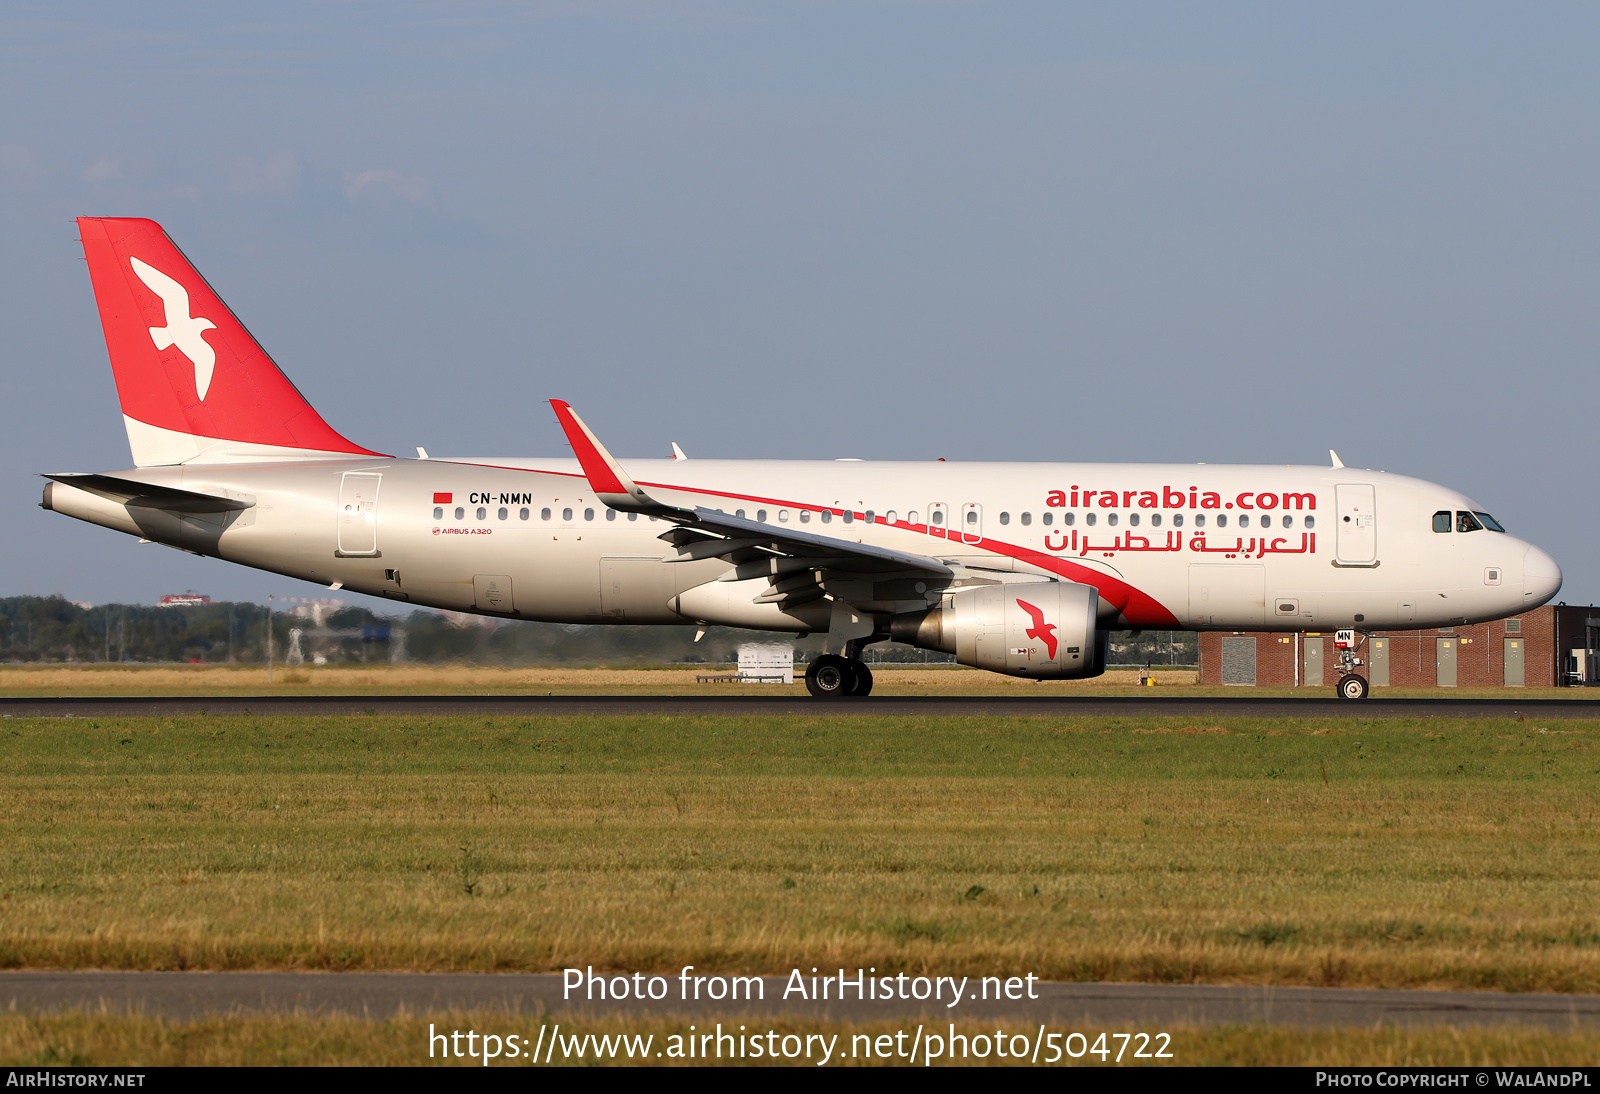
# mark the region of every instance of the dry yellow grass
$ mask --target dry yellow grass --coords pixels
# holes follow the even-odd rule
[[[87,665],[0,665],[0,697],[132,695],[387,694],[492,694],[805,695],[803,682],[788,686],[697,682],[697,676],[735,671],[726,665],[641,668],[502,668],[466,665],[383,664],[276,667],[270,686],[265,668],[259,665],[143,666]],[[1029,681],[958,666],[875,665],[875,696],[961,695],[1181,695],[1199,697],[1332,697],[1332,688],[1266,688],[1199,686],[1195,670],[1155,668],[1156,687],[1137,688],[1137,670],[1117,669],[1090,680]],[[1514,698],[1584,699],[1586,691],[1572,688],[1386,688],[1375,691],[1375,697]]]
[[[218,690],[258,693],[270,691],[434,692],[643,691],[725,693],[735,690],[757,693],[804,692],[804,685],[718,685],[697,683],[697,676],[735,671],[731,666],[702,666],[683,668],[496,668],[455,665],[277,666],[270,686],[263,666],[156,666],[132,668],[120,665],[48,666],[0,666],[0,694],[30,695],[80,693],[202,693]],[[1137,670],[1115,670],[1093,680],[1040,682],[1016,679],[972,668],[876,667],[877,689],[883,694],[1017,690],[1033,693],[1135,687]],[[1197,674],[1191,670],[1160,671],[1160,687],[1194,686]]]
[[[481,1012],[407,1016],[377,1021],[348,1016],[248,1015],[173,1021],[147,1016],[70,1013],[42,1016],[0,1015],[0,1062],[11,1066],[148,1067],[171,1066],[483,1066],[482,1059],[429,1057],[429,1032],[471,1031],[547,1045],[554,1019]],[[1305,1030],[1238,1026],[1205,1028],[1170,1026],[1172,1060],[1136,1061],[1126,1057],[1122,1066],[1174,1066],[1415,1067],[1427,1066],[1568,1068],[1600,1062],[1600,1032],[1555,1033],[1521,1028],[1457,1028],[1453,1027]],[[654,1054],[688,1032],[686,1022],[654,1018],[564,1021],[563,1036],[584,1038],[584,1055],[568,1059],[554,1051],[549,1066],[712,1064],[749,1066],[754,1060],[682,1060]],[[724,1020],[724,1028],[836,1036],[834,1066],[906,1066],[906,1058],[868,1056],[870,1039],[899,1032],[916,1027],[897,1022],[804,1022],[757,1016]],[[651,1038],[648,1058],[629,1060],[621,1049],[611,1058],[596,1052],[590,1039],[620,1035]],[[993,1056],[957,1060],[962,1065],[1023,1066],[1031,1061]],[[1076,1027],[1092,1044],[1101,1032],[1116,1034],[1119,1028]],[[1080,1060],[1061,1059],[1061,1065],[1097,1066],[1100,1058],[1089,1052]],[[528,1068],[527,1059],[495,1059],[494,1066]],[[968,1022],[956,1030],[969,1036],[979,1031]],[[781,1062],[789,1066],[816,1066],[803,1060]],[[1113,1058],[1118,1040],[1107,1038]],[[992,1033],[998,1023],[989,1022],[982,1032]]]

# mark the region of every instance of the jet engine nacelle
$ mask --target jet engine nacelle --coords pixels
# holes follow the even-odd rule
[[[896,616],[891,624],[892,639],[919,647],[953,653],[959,663],[1014,676],[1037,678],[1076,678],[1098,676],[1104,672],[1106,634],[1097,628],[1099,597],[1094,587],[1063,582],[1001,583],[964,589],[946,595],[940,606],[924,612]]]

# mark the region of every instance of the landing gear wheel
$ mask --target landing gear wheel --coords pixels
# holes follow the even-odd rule
[[[853,669],[854,663],[844,658],[833,655],[823,655],[814,659],[807,668],[805,680],[809,693],[816,698],[836,698],[853,694],[856,683],[856,675]]]
[[[854,683],[849,694],[856,697],[865,697],[869,695],[873,686],[873,676],[867,664],[860,660],[851,660],[849,664],[854,678]]]
[[[1343,699],[1357,700],[1364,699],[1368,696],[1368,682],[1365,677],[1352,673],[1342,677],[1336,689],[1336,694]]]

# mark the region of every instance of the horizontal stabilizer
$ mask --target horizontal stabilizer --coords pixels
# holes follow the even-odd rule
[[[138,482],[104,474],[82,473],[56,473],[43,476],[59,483],[97,495],[122,504],[186,514],[218,513],[244,510],[253,507],[254,502],[237,500],[170,487]]]

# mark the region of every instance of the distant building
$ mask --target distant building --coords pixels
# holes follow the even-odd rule
[[[1375,687],[1517,687],[1586,686],[1600,684],[1600,606],[1546,605],[1515,617],[1486,624],[1370,634],[1357,654],[1366,663],[1357,670]],[[1333,687],[1338,681],[1339,669],[1332,633],[1203,632],[1199,644],[1199,683],[1212,685]]]
[[[211,604],[211,598],[207,595],[200,594],[191,590],[184,593],[163,595],[158,602],[160,607],[184,607]]]

